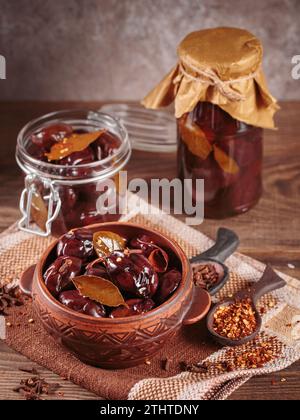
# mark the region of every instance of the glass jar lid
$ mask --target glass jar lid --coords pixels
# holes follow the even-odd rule
[[[131,143],[133,149],[143,151],[150,152],[173,153],[177,151],[176,130],[176,121],[171,113],[164,111],[155,111],[146,109],[143,107],[136,104],[115,103],[113,104],[107,104],[101,107],[99,111],[107,113],[119,118],[127,129]]]

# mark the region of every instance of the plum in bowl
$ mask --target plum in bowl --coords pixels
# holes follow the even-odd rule
[[[94,366],[112,369],[124,368],[140,364],[154,356],[162,347],[183,325],[195,323],[204,317],[210,308],[211,300],[207,292],[194,286],[189,260],[178,244],[165,236],[151,229],[128,223],[113,222],[88,226],[87,228],[74,229],[53,243],[46,251],[36,266],[32,280],[32,294],[34,309],[43,326],[51,336],[77,356],[81,361]]]

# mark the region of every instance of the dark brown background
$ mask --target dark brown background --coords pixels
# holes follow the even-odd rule
[[[280,99],[300,99],[300,81],[294,81],[291,76],[291,57],[299,53],[300,29],[299,23],[300,13],[300,1],[294,0],[143,0],[0,0],[0,53],[7,58],[7,81],[0,81],[0,99],[7,100],[32,99],[43,100],[75,100],[140,99],[149,91],[176,62],[176,46],[187,33],[199,29],[217,26],[234,26],[246,28],[258,36],[263,41],[265,52],[264,66],[272,93]]]

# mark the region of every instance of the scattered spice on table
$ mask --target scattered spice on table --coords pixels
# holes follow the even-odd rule
[[[278,383],[274,378],[272,381],[271,379],[271,384],[272,386],[276,386]]]
[[[164,359],[163,359],[161,363],[162,369],[167,372],[170,371],[170,367],[171,367],[172,360],[168,358]]]
[[[257,327],[256,313],[251,301],[251,299],[247,298],[246,299],[238,300],[232,304],[221,306],[217,309],[214,315],[214,319],[213,326],[214,331],[221,336],[226,337],[233,340],[238,340],[249,336],[254,333]]]
[[[25,379],[20,380],[20,385],[13,389],[13,391],[20,394],[27,400],[44,400],[43,396],[48,395],[54,395],[55,393],[60,387],[59,383],[54,383],[50,384],[43,378],[39,375],[35,368],[30,370],[26,369],[18,369],[23,372],[28,373],[35,375]]]
[[[261,368],[272,361],[280,355],[279,351],[276,348],[271,341],[259,343],[254,349],[246,349],[234,350],[230,349],[225,352],[224,357],[225,360],[213,362],[209,361],[193,364],[181,363],[181,371],[188,371],[194,373],[211,373],[216,372],[217,374],[244,369],[256,369]]]
[[[192,364],[184,361],[180,363],[180,369],[183,371],[188,371],[194,373],[207,373],[208,371],[208,363],[204,362],[201,364]]]
[[[260,314],[262,315],[266,314],[267,311],[265,307],[261,307],[260,310]]]
[[[193,266],[193,277],[195,285],[202,288],[206,290],[208,290],[213,286],[219,281],[219,275],[214,265],[215,264],[199,264]]]
[[[24,302],[22,298],[21,292],[18,286],[16,286],[10,287],[5,285],[0,287],[0,315],[4,315],[3,316],[7,315],[6,313],[6,309],[15,306],[19,306],[23,305]]]

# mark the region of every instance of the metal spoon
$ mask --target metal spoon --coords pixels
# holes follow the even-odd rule
[[[196,266],[200,264],[207,265],[213,265],[219,275],[219,280],[207,290],[211,296],[216,294],[220,289],[224,287],[229,278],[229,269],[224,263],[226,259],[234,253],[238,247],[240,242],[238,237],[234,231],[224,228],[220,228],[217,233],[217,237],[216,242],[211,248],[204,252],[194,257],[190,261],[192,267]]]
[[[262,277],[259,281],[249,288],[239,292],[232,297],[214,306],[209,313],[207,317],[207,327],[209,332],[214,339],[214,340],[224,346],[240,346],[254,339],[260,331],[262,326],[262,319],[256,306],[257,302],[263,295],[286,286],[286,282],[276,274],[272,267],[268,265]],[[234,340],[222,336],[217,333],[213,327],[214,321],[214,316],[217,310],[221,307],[227,306],[236,303],[236,301],[247,299],[250,298],[255,314],[257,324],[256,329],[251,335],[238,340]]]

